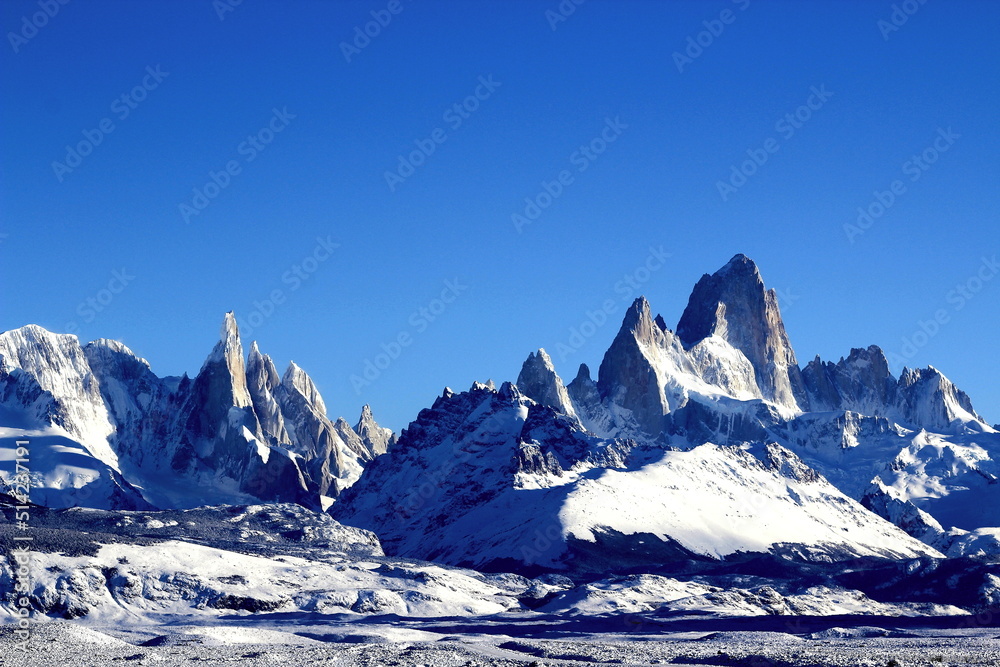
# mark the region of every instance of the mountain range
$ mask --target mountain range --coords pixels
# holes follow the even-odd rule
[[[245,358],[234,315],[225,315],[219,340],[195,377],[157,377],[146,362],[118,341],[100,339],[82,346],[75,336],[50,332],[34,324],[0,334],[0,432],[11,446],[15,437],[29,439],[33,502],[52,507],[82,506],[111,509],[187,508],[206,504],[256,501],[293,502],[321,510],[360,477],[365,466],[393,445],[393,432],[378,425],[366,404],[353,428],[343,418],[331,419],[319,391],[307,373],[292,362],[281,376],[269,356],[261,353],[254,341]],[[13,475],[13,457],[5,458],[3,473]]]
[[[738,254],[722,268],[698,281],[674,331],[643,297],[633,302],[594,379],[585,364],[566,385],[543,349],[529,354],[515,383],[476,384],[467,392],[446,391],[401,433],[394,450],[374,463],[331,509],[337,519],[378,533],[388,552],[480,568],[607,569],[614,565],[646,567],[677,559],[720,558],[742,553],[781,553],[818,561],[871,555],[897,559],[928,555],[1000,552],[1000,435],[975,412],[969,398],[935,368],[905,369],[894,377],[880,347],[856,348],[835,363],[816,359],[800,367],[782,320],[775,292],[767,289],[755,263]]]
[[[253,342],[245,355],[234,314],[225,315],[218,342],[195,377],[161,377],[120,342],[102,339],[83,345],[74,337],[30,325],[0,334],[0,474],[9,485],[14,475],[14,442],[21,437],[31,442],[32,502],[53,508],[88,507],[117,511],[183,510],[203,506],[293,503],[377,535],[387,554],[485,571],[594,573],[653,570],[669,563],[713,563],[759,554],[802,562],[992,556],[1000,554],[1000,434],[976,413],[970,398],[934,367],[891,372],[884,352],[876,346],[854,349],[836,362],[817,359],[800,366],[781,316],[777,297],[748,256],[740,255],[698,281],[674,330],[640,297],[630,307],[594,378],[586,364],[565,384],[545,350],[529,353],[515,382],[477,382],[466,392],[445,391],[398,435],[378,425],[367,405],[355,425],[331,417],[314,381],[293,362],[282,375]]]

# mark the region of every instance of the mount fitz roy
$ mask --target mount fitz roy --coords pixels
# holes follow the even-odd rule
[[[254,341],[245,359],[234,314],[225,315],[218,342],[194,379],[155,376],[147,363],[118,341],[101,339],[82,346],[74,335],[55,334],[33,324],[0,334],[0,428],[6,446],[19,437],[31,442],[32,502],[53,507],[80,506],[111,509],[185,508],[209,504],[263,501],[292,502],[320,510],[359,478],[364,467],[392,446],[395,436],[377,424],[368,405],[353,428],[342,417],[332,422],[320,394],[309,375],[293,362],[281,376],[270,357],[261,353]],[[13,457],[4,461],[3,473],[9,482],[13,472]]]
[[[566,385],[543,349],[528,355],[515,384],[477,384],[462,394],[448,389],[403,432],[392,451],[374,462],[330,510],[340,521],[377,532],[388,553],[486,569],[604,571],[761,552],[817,562],[872,556],[892,559],[949,555],[997,555],[1000,548],[1000,435],[975,412],[969,398],[935,368],[905,369],[895,378],[880,348],[856,349],[835,363],[816,359],[800,367],[782,321],[775,292],[766,288],[755,263],[738,254],[720,270],[699,280],[674,332],[642,297],[633,302],[594,379],[585,363]]]
[[[184,509],[198,506],[288,502],[329,513],[343,524],[373,531],[389,556],[422,559],[483,570],[588,572],[643,571],[669,563],[714,562],[756,554],[811,563],[867,558],[895,560],[1000,555],[1000,435],[976,413],[969,398],[935,368],[905,369],[896,378],[878,346],[855,349],[835,363],[816,358],[801,367],[785,329],[776,298],[749,257],[737,255],[718,271],[699,279],[674,331],[643,297],[632,303],[594,378],[586,364],[565,384],[544,349],[529,354],[515,383],[476,383],[466,392],[445,391],[398,436],[377,424],[368,405],[355,425],[330,417],[314,381],[293,362],[282,375],[253,342],[245,355],[233,313],[226,314],[218,342],[195,378],[155,377],[148,364],[119,342],[103,339],[88,343],[32,325],[0,334],[0,474],[9,486],[13,478],[16,438],[31,440],[32,502],[55,508],[79,506],[118,510]]]

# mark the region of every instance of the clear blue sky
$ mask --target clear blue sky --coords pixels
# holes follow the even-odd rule
[[[802,364],[817,354],[832,360],[873,342],[895,352],[941,309],[948,320],[909,354],[910,365],[935,365],[967,391],[990,422],[1000,421],[999,278],[982,283],[970,300],[949,292],[979,272],[982,257],[1000,253],[997,2],[928,2],[890,32],[891,2],[585,2],[563,22],[553,18],[559,2],[410,2],[343,2],[243,2],[220,19],[213,1],[69,2],[36,31],[24,26],[40,9],[37,1],[4,1],[0,6],[2,84],[0,330],[35,322],[53,330],[124,340],[160,374],[196,373],[215,341],[224,312],[233,309],[243,322],[276,289],[285,300],[250,336],[283,367],[292,358],[315,378],[332,413],[353,421],[366,401],[385,424],[400,430],[447,385],[464,390],[475,380],[515,378],[526,354],[544,345],[568,382],[582,361],[596,369],[630,299],[642,292],[673,327],[696,280],[741,251],[756,259],[769,285],[784,291],[785,322]],[[906,190],[851,244],[844,228],[897,179]],[[371,383],[354,390],[351,378],[402,332],[410,343]],[[562,193],[519,233],[510,219],[565,170]],[[555,351],[607,298],[616,301],[610,319],[569,354]],[[179,211],[230,161],[237,172],[195,216]],[[672,255],[637,288],[616,283],[645,263],[651,245]],[[724,199],[718,187],[749,154],[768,160]],[[401,183],[385,177],[417,143],[436,147]],[[346,59],[343,47],[374,13],[389,23]],[[454,278],[465,288],[431,323],[420,315]],[[78,162],[66,152],[102,126],[114,128]],[[781,120],[810,100],[815,108],[797,128]],[[576,152],[603,134],[613,140],[600,155]],[[927,148],[937,160],[925,170],[904,164]],[[313,264],[318,237],[340,245]],[[690,38],[708,46],[677,67]],[[459,116],[452,107],[478,92],[471,111]]]

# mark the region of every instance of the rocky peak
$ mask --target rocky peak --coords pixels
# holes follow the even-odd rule
[[[524,396],[517,386],[508,381],[504,381],[497,393],[499,398],[513,402],[518,402],[523,400]]]
[[[640,343],[652,344],[655,340],[657,332],[662,333],[664,328],[657,326],[651,313],[650,305],[643,295],[636,299],[626,312],[618,336],[626,335],[630,336]]]
[[[326,406],[319,392],[310,376],[293,361],[291,361],[282,378],[281,384],[290,392],[298,393],[323,416],[327,415]]]
[[[944,433],[959,429],[971,429],[977,431],[992,430],[974,409],[968,395],[957,387],[935,367],[929,366],[924,369],[915,369],[903,368],[897,384],[897,405],[900,415],[905,422]]]
[[[362,409],[361,415],[353,430],[359,437],[372,458],[385,454],[396,439],[391,429],[381,427],[376,421],[369,405],[365,404]]]
[[[256,341],[253,341],[248,356],[247,369],[248,386],[251,392],[263,390],[271,392],[281,383],[276,367],[270,356],[260,352]]]
[[[237,468],[242,464],[247,443],[244,432],[264,442],[264,435],[253,407],[253,402],[248,389],[243,351],[235,318],[231,312],[226,314],[220,332],[220,338],[193,381],[182,412],[186,428],[196,441],[200,440],[204,444],[197,456],[202,463],[217,470],[223,470],[235,477]],[[191,471],[195,457],[195,449],[188,443],[180,447],[172,463],[175,471]]]
[[[108,408],[116,423],[119,438],[126,423],[135,420],[144,420],[148,417],[147,408],[158,396],[168,391],[162,381],[151,371],[149,363],[136,355],[121,342],[102,338],[89,343],[82,349],[100,386],[101,393]]]
[[[599,370],[597,386],[601,398],[628,410],[639,428],[649,436],[657,437],[664,428],[664,417],[671,409],[655,364],[664,367],[662,356],[683,356],[683,352],[673,334],[663,331],[654,321],[648,301],[643,297],[638,297],[625,314],[621,328],[604,357]]]
[[[695,286],[677,327],[677,335],[687,349],[714,334],[744,354],[754,367],[756,380],[764,398],[783,406],[794,408],[805,408],[807,400],[794,352],[785,330],[775,292],[766,289],[756,264],[744,255],[738,254],[713,275],[704,274]]]
[[[22,385],[21,390],[37,398],[31,410],[47,423],[62,428],[79,439],[93,456],[112,467],[117,467],[117,456],[110,446],[108,440],[115,428],[100,391],[99,383],[76,335],[51,333],[39,325],[29,325],[0,334],[0,351],[8,377],[13,378],[16,368],[24,374],[19,381]],[[0,386],[0,396],[5,392]]]
[[[242,346],[234,313],[230,311],[225,316],[220,332],[220,339],[203,365],[195,381],[196,387],[200,380],[203,385],[211,385],[205,387],[213,397],[221,398],[225,404],[225,408],[234,407],[244,408],[253,405],[246,384],[246,372]]]
[[[884,414],[895,402],[896,380],[889,370],[887,360],[880,347],[873,345],[866,348],[853,348],[846,359],[842,358],[836,363],[821,361],[818,356],[802,371],[803,382],[810,397],[811,406],[815,410],[847,410],[874,415]]]
[[[537,353],[530,353],[523,365],[516,383],[518,387],[526,396],[539,403],[550,407],[562,413],[572,417],[576,416],[571,400],[562,380],[556,372],[551,359],[544,349],[540,348]]]
[[[291,443],[291,437],[286,428],[283,414],[275,392],[281,385],[277,370],[271,358],[267,355],[261,353],[255,341],[252,341],[248,357],[246,371],[247,385],[253,407],[264,435],[272,445],[287,446]]]
[[[492,379],[488,379],[486,382],[474,381],[469,391],[474,392],[496,392],[496,388],[495,384]]]

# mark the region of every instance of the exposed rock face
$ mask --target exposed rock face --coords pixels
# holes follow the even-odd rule
[[[550,407],[571,417],[576,416],[571,400],[561,378],[556,373],[551,359],[544,349],[539,349],[537,353],[531,353],[523,365],[516,383],[518,387],[525,395],[539,403]]]
[[[675,335],[653,320],[648,302],[643,298],[638,298],[626,313],[620,330],[604,357],[599,370],[597,386],[602,399],[614,406],[624,409],[639,428],[648,435],[654,437],[664,431],[666,426],[665,415],[686,402],[686,398],[667,391],[666,380],[684,374],[692,374],[694,370]]]
[[[581,422],[586,429],[596,434],[603,435],[615,430],[613,417],[603,403],[600,394],[597,384],[591,377],[589,367],[585,364],[581,364],[576,377],[567,387],[567,393]]]
[[[878,346],[872,345],[866,349],[854,348],[846,359],[842,358],[837,363],[823,362],[817,357],[807,365],[802,374],[814,410],[850,410],[866,414],[882,414],[888,406],[893,406],[896,398],[896,381],[889,369],[885,355]]]
[[[923,369],[902,369],[897,386],[898,398],[897,406],[903,421],[908,424],[917,425],[923,428],[945,432],[964,427],[973,427],[977,430],[991,430],[975,411],[967,394],[959,389],[933,366]]]
[[[246,374],[242,348],[235,319],[232,313],[227,313],[221,331],[220,339],[192,383],[190,393],[182,410],[187,416],[184,429],[191,439],[172,461],[174,470],[188,472],[200,461],[231,475],[239,475],[239,470],[246,462],[246,453],[249,438],[264,439],[253,406],[246,382]]]
[[[925,369],[904,369],[898,379],[892,375],[883,351],[876,345],[863,349],[853,349],[848,357],[836,363],[821,361],[818,357],[808,364],[802,374],[814,410],[847,410],[867,415],[886,416],[906,425],[946,432],[967,426],[980,430],[986,424],[975,411],[968,396],[932,366]]]
[[[275,395],[282,383],[272,359],[267,355],[262,355],[255,340],[251,345],[247,365],[247,384],[254,410],[257,415],[263,433],[269,444],[288,447],[291,445],[291,438],[286,428],[281,408]]]
[[[776,293],[766,289],[754,261],[739,253],[724,267],[712,275],[705,274],[697,283],[677,327],[677,333],[687,349],[710,336],[717,336],[745,355],[755,369],[755,378],[763,397],[785,407],[796,409],[808,409],[808,403],[795,356],[780,315]]]
[[[939,523],[929,514],[919,509],[911,502],[899,499],[882,481],[880,477],[876,476],[860,501],[863,506],[899,527],[912,536],[943,551],[947,551],[950,542],[950,538]]]

